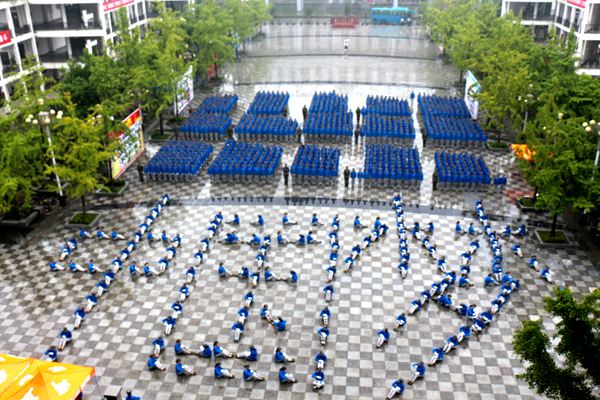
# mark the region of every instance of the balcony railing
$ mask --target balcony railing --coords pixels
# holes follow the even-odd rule
[[[536,20],[543,21],[553,21],[555,17],[553,16],[555,15],[538,15],[536,19]]]
[[[14,30],[16,35],[22,35],[31,32],[31,27],[27,24],[25,24],[21,26],[15,26]]]
[[[62,20],[55,20],[52,21],[34,24],[34,28],[37,30],[48,30],[52,31],[59,30],[83,30],[100,29],[101,27],[99,23],[93,22],[88,22],[87,26],[80,21],[68,21],[67,27],[65,27]]]
[[[590,58],[584,61],[580,64],[580,68],[593,69],[600,69],[600,60],[599,62],[597,55],[596,57]]]
[[[600,33],[600,24],[587,24],[586,27],[585,33]]]
[[[69,57],[65,47],[62,48],[45,54],[40,55],[39,57],[41,62],[52,63],[58,63],[67,62],[69,59]]]
[[[2,70],[5,75],[12,72],[17,72],[19,69],[18,64],[15,63],[13,64],[2,65]]]

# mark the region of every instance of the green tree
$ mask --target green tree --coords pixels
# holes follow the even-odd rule
[[[100,165],[114,157],[115,150],[113,146],[106,147],[104,139],[106,133],[102,122],[95,115],[91,114],[84,118],[78,117],[73,103],[69,102],[64,117],[53,124],[52,129],[54,141],[54,151],[57,161],[57,166],[48,166],[47,173],[56,174],[67,184],[65,191],[67,196],[81,199],[82,213],[85,220],[87,213],[85,196],[103,187],[103,178],[99,172]]]
[[[214,65],[217,67],[216,72],[218,78],[218,67],[229,61],[234,60],[234,53],[232,45],[233,18],[214,0],[207,0],[199,4],[193,4],[186,9],[185,16],[185,28],[187,32],[189,46],[196,56],[194,62],[194,66],[197,76],[205,75],[209,68]]]
[[[541,96],[544,103],[539,110],[528,137],[528,143],[534,152],[533,161],[535,165],[528,175],[530,184],[537,188],[539,193],[536,202],[536,207],[540,209],[547,209],[552,217],[552,226],[551,235],[555,234],[558,217],[572,204],[577,210],[585,204],[586,196],[586,188],[591,176],[592,161],[594,146],[590,137],[581,127],[581,121],[577,118],[566,118],[559,108],[551,92]]]
[[[45,165],[49,159],[44,156],[47,146],[47,141],[37,122],[37,116],[39,111],[57,107],[61,101],[51,89],[42,91],[50,82],[44,75],[40,66],[27,59],[23,67],[30,69],[32,73],[22,76],[15,88],[15,92],[7,106],[6,111],[0,117],[0,214],[10,213],[18,218],[28,215],[32,207],[33,187],[42,187],[53,184],[45,182],[44,177]]]
[[[592,394],[600,385],[600,290],[597,289],[578,300],[574,298],[570,289],[556,289],[553,297],[545,298],[545,309],[551,316],[559,318],[555,335],[560,340],[555,348],[551,347],[550,340],[539,321],[524,321],[522,327],[514,334],[513,345],[516,353],[522,362],[526,363],[525,373],[520,376],[539,394],[558,400],[585,400],[599,398]],[[564,365],[557,363],[552,355],[553,351],[565,358]]]

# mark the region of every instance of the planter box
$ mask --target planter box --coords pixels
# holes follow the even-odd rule
[[[549,248],[554,248],[559,249],[576,247],[578,245],[577,244],[570,241],[568,236],[564,231],[557,229],[557,232],[562,232],[565,237],[567,241],[567,243],[549,243],[543,242],[539,234],[537,229],[534,229],[533,232],[535,238],[538,242],[540,246],[540,247]]]
[[[103,197],[117,197],[122,195],[127,187],[128,187],[128,183],[126,180],[125,183],[121,189],[117,192],[105,192],[100,189],[98,189],[95,193],[96,196]]]
[[[29,227],[37,218],[41,214],[38,209],[33,209],[31,213],[26,217],[22,219],[18,220],[14,220],[2,219],[0,222],[0,227],[5,228],[9,228],[24,229]]]
[[[522,211],[525,212],[540,213],[544,213],[547,211],[545,210],[539,210],[534,207],[528,206],[523,205],[520,200],[517,200],[516,203],[517,207]]]
[[[509,153],[512,151],[509,144],[506,148],[498,147],[493,147],[489,145],[490,139],[489,141],[489,137],[487,142],[486,140],[485,146],[487,150],[494,152],[505,153]]]
[[[69,223],[69,221],[74,215],[79,213],[80,212],[76,212],[76,213],[69,216],[65,222],[65,226],[71,228],[87,228],[97,226],[101,218],[101,214],[97,213],[88,213],[91,214],[96,214],[96,217],[88,224],[79,224]]]

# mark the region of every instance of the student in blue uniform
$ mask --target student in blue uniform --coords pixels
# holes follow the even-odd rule
[[[298,275],[296,271],[292,270],[291,270],[287,279],[288,283],[295,284],[298,282]]]
[[[417,363],[412,363],[411,365],[411,369],[412,373],[411,377],[407,383],[412,385],[417,379],[422,378],[424,377],[426,370],[425,366],[424,366],[423,362],[419,362]]]
[[[193,351],[181,343],[181,339],[177,339],[175,343],[174,348],[175,354],[179,356],[194,355],[200,355],[200,353],[198,352]]]
[[[209,345],[207,344],[202,344],[199,349],[199,355],[204,358],[211,358],[212,354],[212,351]]]
[[[227,278],[231,276],[231,274],[228,270],[228,269],[224,267],[223,263],[221,262],[218,267],[218,274],[220,278]]]
[[[354,221],[353,225],[355,229],[364,229],[365,227],[361,222],[359,216],[357,215],[354,220]]]
[[[397,379],[399,380],[394,381],[391,386],[389,393],[388,391],[387,399],[392,399],[398,395],[402,395],[405,389],[405,387],[404,383],[402,379]]]
[[[234,354],[230,352],[220,346],[218,341],[213,342],[213,351],[215,358],[219,358],[221,357],[228,358],[232,358]]]
[[[229,369],[221,367],[221,363],[216,363],[214,369],[214,375],[216,379],[222,379],[226,378],[231,379],[235,378],[235,377],[231,372]]]
[[[313,213],[311,220],[311,225],[314,226],[322,226],[323,224],[318,217],[316,213]]]
[[[131,390],[127,390],[126,393],[125,400],[142,400],[140,396],[137,396],[133,395]]]
[[[189,284],[190,284],[195,280],[196,272],[195,268],[192,265],[186,272],[186,283]]]
[[[460,343],[465,339],[468,339],[470,336],[470,330],[466,325],[465,327],[464,325],[459,328],[459,332],[457,336],[457,342]]]
[[[270,323],[274,322],[273,321],[273,319],[271,316],[271,310],[270,310],[268,305],[266,304],[264,304],[260,311],[260,314],[261,318],[266,320]]]
[[[315,355],[314,359],[316,363],[317,369],[324,369],[327,362],[327,357],[323,351],[321,351]]]
[[[277,363],[295,362],[295,359],[289,356],[283,351],[279,347],[275,349],[274,358],[274,362]]]
[[[407,321],[406,317],[404,313],[401,313],[397,315],[394,327],[394,330],[397,330],[405,326],[407,322]]]
[[[243,352],[237,353],[236,357],[240,359],[245,359],[246,361],[253,362],[258,361],[258,359],[259,355],[257,350],[254,346],[250,346],[248,350]]]
[[[59,343],[58,350],[61,351],[65,348],[68,343],[72,340],[72,334],[70,330],[66,327],[65,326],[61,332],[60,331],[59,338]]]
[[[332,285],[325,285],[322,290],[324,294],[325,298],[325,299],[327,302],[331,301],[333,293],[334,293],[334,289]]]
[[[282,366],[279,371],[278,376],[280,384],[281,383],[296,383],[297,381],[291,373],[287,372],[286,367]]]
[[[325,376],[322,370],[317,368],[313,373],[312,375],[313,383],[312,381],[314,391],[322,389],[324,386],[325,380]]]
[[[239,342],[243,333],[245,329],[244,324],[238,321],[236,321],[232,326],[232,330],[234,334],[234,342]]]
[[[316,332],[319,336],[321,345],[325,345],[327,343],[328,337],[330,333],[329,329],[326,327],[319,327]]]
[[[156,370],[165,371],[166,367],[158,360],[158,357],[153,354],[151,354],[148,359],[147,364],[148,368],[151,370]]]
[[[287,238],[286,240],[284,236],[283,236],[281,231],[278,231],[277,234],[277,242],[279,246],[283,246],[288,244]]]
[[[78,329],[80,326],[81,322],[85,319],[86,315],[85,309],[82,307],[80,307],[75,310],[74,315],[75,318],[74,329]]]
[[[389,332],[387,328],[384,329],[379,331],[378,330],[377,335],[378,339],[377,340],[376,348],[381,348],[384,344],[388,343],[390,336]]]
[[[47,356],[46,361],[53,362],[57,361],[58,357],[58,351],[55,346],[51,346],[45,351],[44,355]]]
[[[430,366],[431,366],[435,365],[438,361],[442,361],[444,357],[444,353],[443,349],[439,347],[436,347],[432,349],[432,356],[428,364]]]
[[[272,323],[274,328],[277,332],[281,332],[286,330],[287,321],[281,318],[282,317],[278,317]]]
[[[168,316],[162,320],[162,322],[165,328],[165,333],[168,337],[171,334],[172,330],[176,324],[176,319],[171,315]]]
[[[64,271],[65,269],[65,267],[56,263],[53,259],[52,261],[49,262],[49,266],[51,271]]]
[[[244,365],[243,377],[244,381],[248,382],[255,381],[264,381],[265,379],[264,377],[259,374],[248,365]]]
[[[459,342],[457,336],[453,336],[455,335],[451,336],[446,340],[446,341],[445,345],[443,349],[443,351],[446,355],[448,353],[457,346],[458,346]]]

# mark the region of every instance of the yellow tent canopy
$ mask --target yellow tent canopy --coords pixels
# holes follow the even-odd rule
[[[5,354],[0,354],[0,400],[71,400],[75,399],[94,375],[94,368],[69,364],[43,361],[31,358],[23,358]]]
[[[523,159],[528,161],[532,161],[535,154],[535,151],[534,151],[525,144],[511,144],[511,147],[515,155],[518,159]]]

